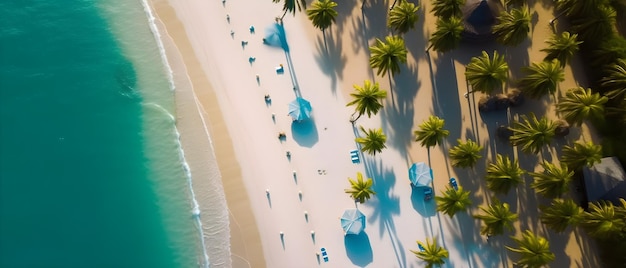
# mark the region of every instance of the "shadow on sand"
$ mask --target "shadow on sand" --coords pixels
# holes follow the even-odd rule
[[[388,140],[388,145],[398,150],[401,155],[409,155],[407,150],[413,140],[413,119],[415,111],[414,106],[414,102],[418,91],[421,86],[421,82],[417,78],[417,66],[409,66],[401,65],[401,72],[394,76],[396,87],[394,88],[397,101],[394,105],[385,105],[381,113],[381,117],[383,129],[388,136],[393,138]],[[385,86],[380,87],[385,89]]]
[[[424,187],[417,187],[411,186],[412,190],[411,195],[411,200],[413,208],[421,215],[427,218],[436,215],[436,205],[434,199],[429,200],[425,200]]]
[[[369,215],[368,222],[372,223],[378,221],[380,226],[379,233],[380,237],[388,234],[392,244],[399,267],[407,267],[406,256],[407,251],[403,246],[397,234],[394,221],[396,216],[400,216],[400,212],[399,197],[394,193],[393,189],[396,183],[396,176],[392,170],[383,166],[382,159],[374,163],[373,158],[367,157],[364,162],[367,177],[371,178],[375,181],[371,189],[377,193],[373,198],[363,205],[373,208],[372,215]]]
[[[347,255],[353,264],[359,267],[365,267],[373,261],[373,254],[369,238],[365,232],[361,232],[360,234],[356,235],[348,235],[344,236],[344,244],[346,249]]]
[[[319,138],[317,128],[313,118],[309,119],[298,122],[299,121],[293,121],[291,127],[292,134],[293,136],[293,140],[297,142],[301,146],[310,148],[318,142]]]
[[[317,53],[315,59],[320,68],[331,80],[330,88],[333,94],[336,95],[337,85],[337,81],[343,77],[343,71],[345,67],[347,58],[342,51],[342,40],[340,35],[336,34],[329,28],[321,39],[319,36],[316,43]]]

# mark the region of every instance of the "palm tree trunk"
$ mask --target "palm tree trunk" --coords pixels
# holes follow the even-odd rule
[[[328,54],[328,50],[327,39],[325,31],[325,29],[322,29],[323,35],[324,45],[326,52],[326,54]]]
[[[393,92],[393,88],[392,83],[391,76],[388,72],[387,76],[388,75],[389,82],[391,95],[392,100],[392,104],[395,105],[395,101]]]
[[[363,115],[360,113],[359,114],[356,118],[354,118],[354,114],[358,113],[357,112],[356,110],[351,116],[350,122],[353,124]],[[352,119],[353,118],[355,119]]]
[[[285,10],[283,14],[280,19],[281,21],[281,23],[286,14],[288,10]]]
[[[390,10],[393,9],[393,8],[395,5],[397,1],[398,0],[394,0],[394,1],[391,7],[390,6]]]
[[[429,53],[430,49],[434,46],[434,43],[431,42],[429,46],[427,48],[425,52],[425,53]]]

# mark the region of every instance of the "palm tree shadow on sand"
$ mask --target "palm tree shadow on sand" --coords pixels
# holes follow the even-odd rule
[[[433,63],[438,68],[434,71],[432,70],[431,57],[427,55],[433,85],[434,96],[433,100],[434,114],[444,119],[446,124],[445,127],[450,133],[449,137],[453,137],[455,139],[461,136],[462,119],[460,94],[459,89],[459,85],[457,84],[456,69],[454,62],[454,52],[439,55]]]
[[[354,265],[361,267],[365,267],[373,261],[373,254],[370,241],[368,236],[364,231],[357,235],[348,235],[344,236],[344,243],[348,257]]]
[[[401,72],[394,77],[396,84],[396,105],[385,105],[381,112],[381,117],[383,129],[387,134],[393,138],[388,141],[390,146],[393,146],[402,155],[408,155],[407,149],[413,140],[413,119],[415,111],[414,106],[414,100],[421,85],[421,81],[417,79],[417,67],[401,65]]]
[[[399,239],[396,230],[394,221],[396,216],[400,216],[400,212],[399,197],[392,192],[396,182],[396,177],[392,170],[388,168],[386,170],[383,166],[382,159],[377,162],[373,162],[374,158],[367,157],[363,160],[367,177],[375,179],[371,190],[376,192],[376,196],[363,205],[373,208],[373,212],[368,218],[368,222],[372,223],[378,221],[380,226],[379,233],[381,238],[385,233],[389,235],[399,267],[406,267],[406,250]]]
[[[466,254],[465,261],[470,264],[470,267],[498,267],[498,263],[500,262],[498,254],[490,248],[491,246],[480,234],[477,230],[480,228],[476,225],[476,221],[468,212],[457,212],[451,221],[455,224],[454,228],[447,228],[450,230],[456,230],[453,232],[445,234],[452,238],[454,247],[459,249],[463,248]],[[459,266],[465,267],[463,264]]]
[[[343,78],[343,71],[345,67],[347,58],[342,52],[342,46],[343,46],[341,38],[335,35],[330,27],[326,34],[327,37],[322,38],[318,37],[316,45],[317,53],[315,56],[316,61],[320,68],[331,80],[330,88],[333,94],[336,95],[337,85],[337,80]]]

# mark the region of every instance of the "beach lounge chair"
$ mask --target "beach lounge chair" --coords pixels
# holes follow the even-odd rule
[[[360,162],[360,158],[358,150],[354,150],[350,151],[350,153],[351,159],[353,163],[358,163]]]
[[[278,74],[283,74],[284,72],[284,68],[282,64],[281,64],[277,67],[275,67],[277,75]]]
[[[324,262],[328,262],[329,261],[327,253],[325,248],[321,248],[321,251]]]
[[[427,201],[432,199],[432,192],[433,194],[432,188],[428,187],[424,187],[424,200]]]
[[[458,184],[455,178],[450,178],[449,183],[452,188],[456,190],[458,190]]]

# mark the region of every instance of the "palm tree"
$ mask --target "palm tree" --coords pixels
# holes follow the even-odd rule
[[[526,96],[537,99],[546,94],[554,94],[558,87],[558,83],[564,81],[564,72],[558,60],[555,59],[549,62],[547,60],[540,63],[533,63],[523,70],[528,74],[519,81],[519,87]]]
[[[445,263],[445,259],[449,257],[449,252],[444,248],[438,246],[436,241],[433,237],[432,242],[428,237],[425,244],[418,241],[417,242],[420,247],[420,250],[409,250],[417,257],[421,259],[427,263],[426,268],[431,268],[436,265],[436,266],[440,266]]]
[[[335,19],[338,14],[335,8],[338,4],[330,0],[318,0],[313,2],[310,8],[306,10],[307,16],[312,22],[315,27],[323,31],[325,37],[325,29],[331,26]]]
[[[526,6],[522,6],[524,7],[511,9],[509,12],[505,11],[498,17],[498,22],[493,27],[492,32],[496,37],[496,41],[504,45],[511,46],[515,46],[519,44],[527,38],[530,31],[530,23],[531,19],[528,7]]]
[[[462,8],[465,4],[465,0],[433,0],[433,7],[431,12],[436,16],[442,19],[450,19],[454,17],[459,18],[463,17]]]
[[[592,167],[596,163],[600,163],[602,156],[602,149],[601,145],[596,145],[592,142],[583,143],[579,142],[575,142],[573,146],[567,145],[563,147],[561,162],[567,165],[570,169],[574,170],[578,170],[585,166]]]
[[[362,204],[367,200],[369,200],[372,196],[376,194],[372,189],[373,181],[371,178],[366,178],[368,179],[364,181],[362,173],[357,172],[357,176],[356,180],[349,178],[348,179],[350,183],[351,189],[344,189],[345,193],[347,193],[357,202]]]
[[[415,6],[415,4],[407,2],[406,0],[401,0],[399,5],[395,6],[391,9],[389,14],[388,25],[391,29],[400,34],[404,34],[415,27],[415,24],[418,19],[417,11],[419,10],[419,6]]]
[[[557,125],[554,121],[550,120],[544,116],[539,119],[537,119],[533,112],[529,116],[523,115],[520,116],[521,121],[515,121],[510,129],[512,131],[512,135],[510,138],[510,142],[515,146],[521,146],[521,150],[526,153],[538,154],[544,146],[549,144],[554,136]]]
[[[295,17],[296,9],[300,12],[303,8],[306,9],[306,0],[271,0],[275,3],[278,3],[282,1],[284,2],[283,5],[283,10],[284,12],[280,19],[281,20],[283,19],[287,12],[291,12]]]
[[[517,160],[511,161],[509,157],[504,157],[503,155],[497,154],[496,161],[495,163],[490,163],[487,169],[487,173],[486,177],[487,183],[487,187],[494,192],[499,193],[507,194],[510,189],[514,187],[523,182],[523,178],[522,175],[526,172],[520,168]]]
[[[522,235],[521,239],[513,237],[512,238],[516,243],[518,247],[516,248],[505,246],[508,250],[521,254],[521,258],[515,263],[518,266],[528,268],[542,267],[555,260],[555,255],[550,250],[549,243],[546,238],[536,235],[531,230],[526,230]]]
[[[490,58],[487,52],[483,51],[481,57],[473,57],[470,62],[466,67],[465,75],[467,80],[472,87],[472,91],[479,91],[489,95],[494,89],[500,89],[505,81],[507,80],[509,68],[503,57],[499,55],[497,51],[494,51],[493,58]]]
[[[472,203],[469,196],[470,192],[464,190],[460,185],[456,191],[454,188],[448,187],[447,186],[446,191],[442,191],[442,196],[434,196],[437,204],[437,211],[442,212],[452,218],[457,212],[466,210]]]
[[[445,122],[444,120],[436,116],[431,115],[427,120],[423,122],[419,125],[419,129],[414,131],[414,133],[416,136],[415,141],[420,142],[421,146],[426,146],[429,153],[430,146],[431,147],[442,143],[444,138],[446,138],[449,134],[448,130],[443,129]]]
[[[589,203],[589,212],[583,212],[583,219],[581,222],[582,227],[586,230],[589,235],[593,237],[604,239],[616,238],[620,236],[626,227],[626,222],[623,217],[621,217],[620,213],[611,202],[605,201],[600,201],[597,203]]]
[[[579,206],[571,199],[554,199],[549,207],[544,206],[540,207],[541,211],[540,218],[541,222],[551,229],[558,233],[562,232],[569,226],[575,226],[579,224],[582,219],[583,209]]]
[[[557,111],[562,114],[563,117],[568,123],[580,126],[584,120],[591,118],[592,119],[601,119],[604,115],[604,105],[608,100],[608,98],[597,93],[592,93],[591,89],[585,89],[581,87],[571,89],[567,92],[565,97],[557,105]]]
[[[597,44],[610,37],[615,35],[616,12],[612,7],[608,5],[599,6],[589,9],[586,15],[570,19],[571,26],[570,30],[573,32],[578,33],[581,39],[586,42],[589,43]],[[588,2],[586,1],[577,1],[580,2]]]
[[[556,0],[556,9],[566,13],[566,15],[571,18],[574,17],[583,17],[593,10],[598,8],[600,6],[608,5],[609,1],[607,0],[588,0],[584,1],[574,0]]]
[[[461,19],[457,17],[452,17],[448,18],[438,18],[436,22],[436,30],[429,39],[430,45],[427,49],[427,53],[432,47],[435,51],[442,52],[446,52],[450,50],[455,49],[460,44],[461,38],[461,34],[464,28]]]
[[[607,97],[614,99],[622,99],[626,94],[626,59],[617,59],[616,63],[608,68],[608,72],[606,76],[601,80],[603,88],[607,90]]]
[[[466,142],[462,142],[460,139],[456,141],[459,143],[454,147],[449,149],[449,153],[451,160],[451,165],[455,167],[463,167],[461,168],[473,167],[482,156],[481,152],[484,148],[472,140],[467,140]]]
[[[618,60],[626,58],[626,38],[610,37],[612,38],[605,39],[599,43],[590,43],[593,45],[586,44],[586,47],[592,48],[591,51],[591,55],[587,55],[588,64],[594,68],[600,67],[602,72],[600,76],[608,76],[607,70],[610,70],[610,67],[618,62]]]
[[[362,146],[362,151],[372,155],[382,152],[382,149],[386,148],[385,142],[387,138],[385,134],[382,132],[382,128],[377,129],[373,129],[365,130],[361,125],[360,130],[367,135],[364,137],[359,137],[354,140]]]
[[[564,67],[565,65],[573,56],[579,49],[579,45],[584,42],[577,40],[578,34],[571,34],[567,31],[560,34],[553,34],[546,42],[548,45],[548,47],[540,50],[547,53],[547,54],[544,60],[549,61],[556,59],[561,63],[561,67]]]
[[[371,68],[377,69],[377,75],[387,75],[389,79],[389,83],[391,88],[391,76],[392,76],[400,72],[400,63],[406,63],[407,59],[407,50],[404,41],[401,37],[387,36],[385,42],[377,38],[376,41],[376,45],[370,47],[371,57],[369,61]]]
[[[524,0],[505,0],[506,5],[509,6],[522,6],[524,5],[526,1]]]
[[[569,184],[572,180],[574,172],[569,170],[567,166],[563,164],[559,166],[545,161],[541,164],[544,169],[543,173],[530,172],[529,174],[535,178],[531,186],[538,193],[548,198],[556,198],[561,196],[568,191]]]
[[[483,221],[483,225],[481,228],[481,234],[490,236],[493,235],[498,235],[504,233],[505,229],[509,230],[513,230],[513,222],[518,219],[518,215],[510,211],[509,205],[506,203],[502,203],[497,199],[494,198],[493,202],[486,207],[481,206],[479,207],[483,214],[474,215],[474,217],[478,219]]]
[[[359,114],[356,119],[351,119],[351,122],[354,122],[360,118],[363,114],[367,113],[367,117],[371,117],[372,114],[376,115],[383,106],[381,102],[382,99],[386,98],[387,92],[380,89],[378,81],[372,84],[370,80],[365,80],[363,86],[357,85],[358,84],[353,85],[355,92],[350,94],[354,99],[345,106],[355,105],[355,112]]]

